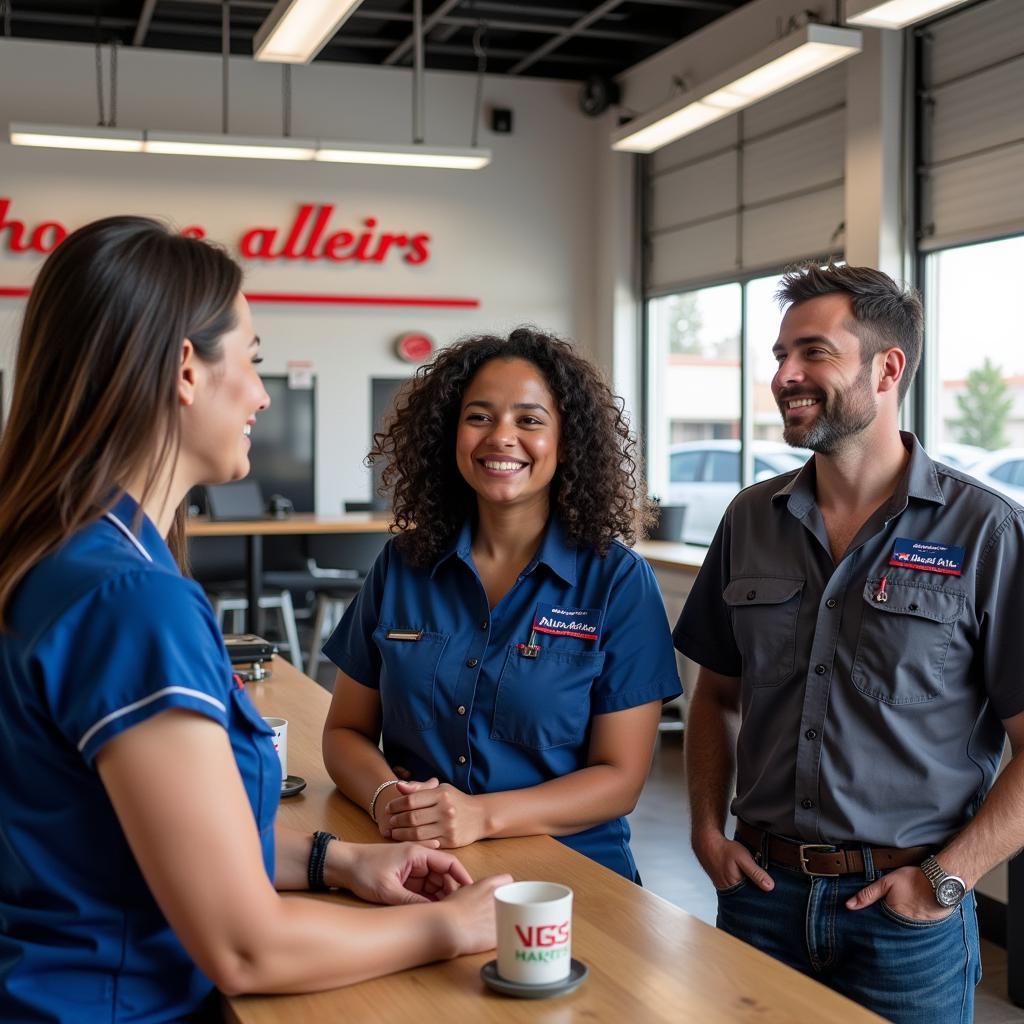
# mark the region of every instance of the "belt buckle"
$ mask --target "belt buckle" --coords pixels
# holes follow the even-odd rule
[[[800,843],[798,849],[799,863],[800,869],[804,874],[813,877],[837,877],[841,873],[837,871],[831,872],[815,872],[810,870],[808,865],[807,856],[808,851],[828,853],[835,852],[837,848],[833,845],[829,844]]]

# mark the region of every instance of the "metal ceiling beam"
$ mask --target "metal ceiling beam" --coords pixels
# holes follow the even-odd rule
[[[446,0],[428,17],[424,20],[423,29],[425,35],[443,18],[452,10],[460,4],[463,0]],[[415,44],[415,35],[411,34],[389,53],[382,62],[383,65],[393,65],[403,58]]]
[[[139,47],[143,46],[153,15],[156,5],[157,0],[144,0],[135,31],[132,42],[132,46]]]
[[[606,0],[602,4],[551,39],[521,61],[508,70],[508,74],[517,75],[545,57],[564,43],[575,36],[581,31],[621,5],[625,0]]]
[[[537,22],[488,19],[478,19],[463,17],[445,17],[441,24],[459,27],[475,28],[483,24],[490,30],[523,32],[527,33],[556,35],[565,31],[565,27]],[[586,38],[618,40],[624,42],[635,42],[666,46],[676,41],[675,37],[661,36],[611,29],[606,30],[585,28],[575,33],[577,37]]]
[[[107,29],[112,30],[131,29],[138,23],[136,18],[124,18],[101,16],[98,20],[95,16],[85,15],[63,14],[48,12],[36,12],[19,9],[11,11],[12,21],[16,23],[33,23],[60,26]]]
[[[584,16],[588,13],[587,9],[571,8],[559,8],[504,2],[497,0],[474,0],[474,11],[491,11],[496,13],[519,14],[526,16],[540,16],[576,20]],[[609,14],[611,20],[623,20],[628,16],[624,14]]]
[[[705,11],[715,13],[726,13],[734,10],[745,0],[741,0],[737,3],[723,2],[723,0],[631,0],[631,2],[653,6],[673,7],[671,8]]]

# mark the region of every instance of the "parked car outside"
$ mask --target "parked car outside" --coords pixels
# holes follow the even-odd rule
[[[723,439],[679,443],[669,447],[669,482],[666,494],[662,498],[663,504],[687,506],[683,530],[683,540],[690,544],[709,545],[728,504],[740,489],[740,443],[738,439]],[[781,441],[753,440],[752,445],[754,460],[754,482],[759,482],[801,467],[812,454],[809,450],[791,447]]]
[[[967,471],[982,459],[992,454],[987,449],[974,445],[951,442],[947,442],[938,445],[935,449],[935,461],[942,463],[962,471]]]
[[[1004,494],[1020,504],[1024,504],[1024,448],[1004,448],[989,453],[982,459],[963,471],[988,486]]]

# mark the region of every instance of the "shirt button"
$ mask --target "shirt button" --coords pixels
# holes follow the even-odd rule
[[[816,730],[812,729],[808,729],[805,733],[805,737],[809,740],[813,740],[816,738],[817,734]]]
[[[818,664],[814,670],[817,675],[823,675],[827,672],[826,666],[822,664]]]
[[[807,809],[812,809],[814,806],[814,802],[806,797],[801,803],[802,808]]]
[[[475,668],[479,661],[475,658],[471,658],[467,660],[466,665],[469,668]]]
[[[826,602],[826,607],[830,609],[834,609],[838,603],[836,599],[828,599]]]
[[[466,714],[466,709],[464,705],[459,705],[456,710],[458,715],[463,716]]]
[[[746,597],[747,600],[754,600],[756,597],[756,590],[751,590],[747,592]]]
[[[467,758],[463,755],[459,755],[457,758],[457,763],[460,765],[465,765]]]
[[[485,620],[481,622],[481,629],[486,631],[489,627],[489,624],[487,620]]]
[[[912,603],[908,605],[908,609],[913,612],[917,611],[919,607],[916,603]]]

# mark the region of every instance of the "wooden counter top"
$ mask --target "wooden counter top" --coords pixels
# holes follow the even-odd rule
[[[590,976],[573,994],[545,1001],[518,1000],[495,995],[483,985],[478,972],[494,953],[459,958],[324,993],[291,996],[241,997],[225,1001],[227,1019],[244,1024],[317,1021],[386,1022],[390,1024],[480,1024],[527,1021],[533,1024],[591,1024],[602,1021],[642,1024],[792,1024],[809,1020],[819,1024],[879,1024],[881,1019],[828,989],[700,921],[547,836],[478,842],[458,854],[475,877],[507,871],[519,879],[542,879],[569,884],[575,891],[573,955],[588,964]],[[307,778],[307,791],[281,803],[281,821],[307,831],[323,827],[354,841],[374,841],[378,834],[366,814],[335,791],[322,764],[319,737],[330,699],[326,691],[277,658],[272,679],[248,688],[260,711],[289,719],[289,772]],[[344,896],[315,897],[343,901]]]

